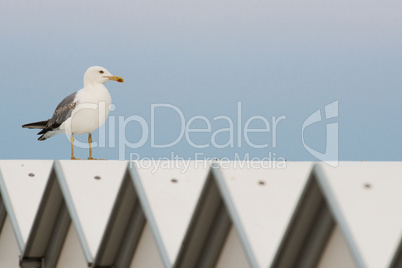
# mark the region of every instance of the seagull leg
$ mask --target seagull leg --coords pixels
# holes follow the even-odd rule
[[[92,136],[91,132],[88,136],[89,150],[89,155],[88,160],[106,160],[104,159],[96,159],[92,157]]]
[[[92,156],[92,134],[90,133],[89,132],[88,137],[89,151],[89,155],[88,160],[94,160],[94,158]]]
[[[96,159],[92,157],[92,136],[91,132],[88,136],[89,150],[89,155],[88,160],[106,160],[104,159]]]
[[[81,160],[76,158],[74,156],[74,151],[73,147],[74,141],[74,137],[72,133],[70,138],[71,148],[71,160]]]

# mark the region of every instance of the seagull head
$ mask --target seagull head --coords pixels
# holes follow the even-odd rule
[[[93,66],[89,68],[88,68],[84,75],[84,88],[86,86],[85,85],[98,84],[103,84],[110,80],[116,81],[119,82],[124,82],[124,79],[120,77],[112,75],[109,71],[102,67],[98,66]]]

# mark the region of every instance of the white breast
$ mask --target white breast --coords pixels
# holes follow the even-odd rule
[[[99,84],[92,87],[88,87],[84,88],[77,92],[75,101],[77,104],[74,109],[70,120],[67,120],[65,126],[66,130],[68,129],[70,124],[72,133],[80,135],[80,134],[91,133],[105,123],[109,113],[109,109],[111,102],[111,96],[106,88],[103,84]]]

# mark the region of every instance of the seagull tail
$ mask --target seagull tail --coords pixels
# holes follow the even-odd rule
[[[46,126],[49,120],[44,120],[46,121],[42,121],[30,123],[22,125],[23,128],[36,129],[42,129],[46,128]]]
[[[47,133],[51,130],[48,128],[47,129],[47,125],[49,121],[50,120],[44,120],[46,121],[42,121],[30,123],[22,125],[23,128],[36,129],[41,129],[41,131],[37,134],[42,136],[40,136],[37,140],[41,141],[45,140],[50,137],[53,136],[52,133]],[[40,134],[44,134],[42,135]]]

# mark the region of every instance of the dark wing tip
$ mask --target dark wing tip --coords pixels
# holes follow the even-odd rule
[[[45,134],[44,134],[38,138],[39,141],[43,141],[47,139],[47,138],[44,137]]]
[[[49,120],[44,120],[46,121],[42,121],[30,123],[22,125],[22,128],[39,129],[44,129],[46,126]]]

